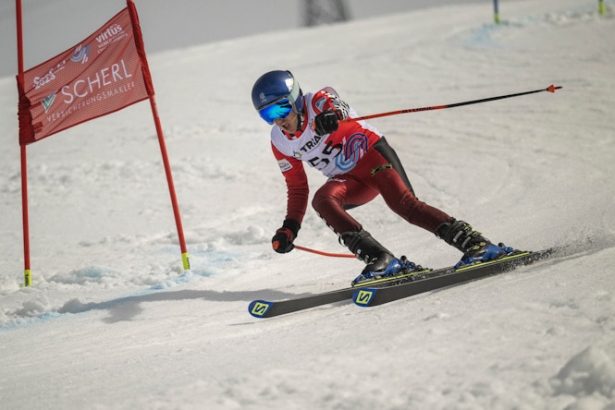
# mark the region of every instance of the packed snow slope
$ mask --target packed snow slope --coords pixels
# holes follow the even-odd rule
[[[615,150],[614,1],[607,1],[608,14],[599,16],[596,1],[545,0],[510,2],[502,25],[490,25],[491,9],[476,4],[427,10],[334,26],[286,31],[150,55],[150,62],[193,269],[184,272],[157,139],[148,103],[142,103],[28,146],[33,287],[21,288],[23,274],[20,175],[14,78],[0,80],[0,409],[615,409]],[[285,298],[346,287],[363,266],[354,259],[329,258],[299,251],[280,256],[271,250],[270,239],[285,217],[285,185],[269,147],[269,127],[255,114],[250,101],[251,85],[264,71],[280,68],[293,70],[305,91],[331,85],[361,114],[452,103],[561,85],[563,90],[452,109],[387,117],[371,121],[398,151],[419,198],[473,224],[489,238],[526,250],[569,244],[575,251],[567,257],[370,309],[339,303],[270,320],[256,320],[246,312],[250,300]],[[455,263],[460,253],[428,233],[403,221],[378,200],[352,211],[366,229],[398,255],[404,254],[424,266],[440,267]],[[296,243],[329,252],[345,252],[329,229],[310,208]],[[312,193],[325,181],[317,172],[308,169]]]

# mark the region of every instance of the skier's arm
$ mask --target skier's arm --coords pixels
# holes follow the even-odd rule
[[[276,235],[272,239],[272,245],[274,250],[279,253],[286,253],[294,249],[293,242],[296,238],[306,211],[309,193],[307,178],[302,162],[293,157],[286,156],[281,152],[272,144],[272,149],[285,179],[287,187],[287,211],[283,226],[276,231]]]
[[[287,156],[282,153],[272,144],[272,148],[286,182],[287,188],[287,210],[286,219],[295,219],[300,225],[307,209],[309,190],[307,177],[301,161],[295,158]]]

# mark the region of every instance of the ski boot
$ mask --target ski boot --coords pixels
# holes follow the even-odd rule
[[[362,260],[367,264],[359,276],[352,281],[352,286],[366,281],[395,276],[402,273],[406,273],[417,268],[415,264],[407,259],[403,256],[399,259],[394,257],[392,253],[385,248],[371,236],[368,232],[362,229],[359,231],[347,232],[341,235],[342,242],[355,254],[358,259]]]
[[[499,259],[508,255],[514,251],[512,247],[508,247],[501,243],[497,245],[493,244],[480,233],[476,231],[467,223],[463,221],[452,220],[439,226],[436,231],[436,235],[444,241],[460,250],[463,254],[462,258],[455,266],[456,269],[462,267]]]

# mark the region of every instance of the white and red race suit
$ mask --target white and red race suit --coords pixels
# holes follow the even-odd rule
[[[361,230],[361,224],[347,213],[346,209],[365,204],[381,194],[389,207],[407,221],[434,233],[439,225],[453,219],[445,213],[418,200],[415,195],[397,156],[379,131],[364,121],[340,121],[338,130],[318,137],[312,127],[315,117],[322,111],[334,110],[340,119],[358,117],[357,113],[337,96],[332,88],[327,87],[317,92],[305,94],[303,118],[301,130],[291,134],[274,125],[271,132],[272,150],[286,181],[288,191],[286,219],[294,219],[301,225],[307,206],[309,191],[307,178],[303,165],[303,161],[319,170],[329,179],[316,193],[312,202],[314,209],[337,234]]]

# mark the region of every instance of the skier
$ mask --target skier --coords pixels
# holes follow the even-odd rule
[[[280,254],[290,252],[294,247],[293,242],[298,234],[308,203],[308,184],[303,162],[321,171],[329,179],[314,195],[312,206],[318,214],[338,236],[341,243],[367,265],[353,283],[357,283],[374,278],[391,276],[416,269],[416,265],[403,257],[397,258],[365,230],[360,223],[347,213],[348,209],[365,204],[380,194],[390,209],[407,221],[430,232],[461,251],[463,255],[457,266],[479,263],[503,257],[514,250],[508,246],[493,244],[464,221],[458,220],[417,199],[397,154],[378,130],[364,121],[340,122],[359,115],[328,86],[315,93],[303,93],[297,81],[290,71],[275,70],[262,75],[255,83],[252,90],[252,103],[262,119],[272,126],[271,143],[274,155],[285,178],[288,192],[286,218],[271,240],[273,249]]]

